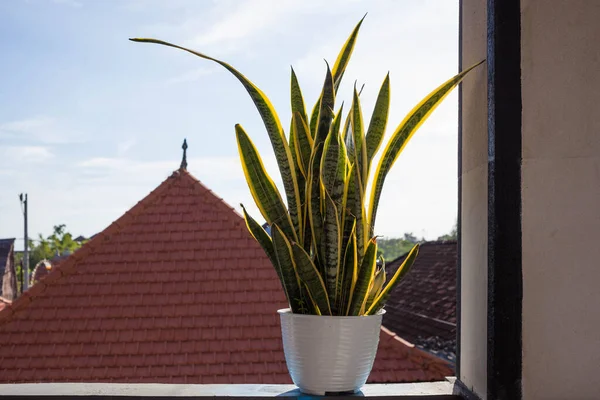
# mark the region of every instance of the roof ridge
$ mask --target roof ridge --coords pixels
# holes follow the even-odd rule
[[[45,277],[43,281],[39,282],[23,293],[17,299],[0,311],[0,326],[5,323],[18,311],[26,307],[32,302],[34,298],[39,296],[45,292],[46,287],[51,285],[64,276],[68,276],[75,272],[75,268],[80,260],[95,250],[103,240],[110,240],[110,236],[116,234],[131,223],[139,213],[145,209],[154,202],[157,197],[169,188],[177,179],[183,176],[180,170],[176,170],[145,197],[139,201],[131,208],[102,231],[97,234],[71,255],[59,265],[52,269],[50,273]]]
[[[232,211],[244,222],[244,218],[237,210],[221,197],[220,197],[212,190],[205,185],[188,171],[186,170],[181,170],[181,173],[185,174],[189,178],[195,183],[211,194],[218,203],[220,203],[219,207],[225,206],[228,211]]]

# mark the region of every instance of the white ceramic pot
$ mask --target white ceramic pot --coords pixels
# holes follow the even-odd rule
[[[277,311],[280,315],[284,350],[287,366],[293,382],[304,393],[316,395],[324,395],[328,393],[356,393],[364,385],[371,371],[379,342],[381,324],[384,311],[372,316],[324,316],[293,314],[289,308]]]

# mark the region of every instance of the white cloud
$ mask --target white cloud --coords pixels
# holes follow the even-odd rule
[[[4,137],[16,139],[34,140],[36,143],[55,144],[81,143],[86,141],[86,137],[81,133],[69,128],[63,121],[50,117],[41,115],[25,119],[12,121],[4,123],[0,123],[0,137]]]
[[[23,163],[23,165],[33,163],[42,163],[54,158],[54,154],[47,147],[39,146],[6,146],[4,150],[5,157],[14,163],[14,162]]]

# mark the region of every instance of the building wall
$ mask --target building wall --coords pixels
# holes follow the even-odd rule
[[[463,383],[484,399],[487,389],[487,205],[487,145],[487,72],[485,64],[472,72],[462,84],[462,149],[461,194],[461,286],[460,355],[460,378]],[[462,0],[462,66],[466,68],[485,58],[487,46],[486,42],[487,22],[485,2],[478,0]]]
[[[600,398],[600,380],[597,376],[600,360],[600,175],[600,0],[521,0],[523,130],[522,201],[523,287],[523,393],[525,399],[585,399]]]

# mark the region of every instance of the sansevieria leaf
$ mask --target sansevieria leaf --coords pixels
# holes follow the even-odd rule
[[[383,288],[383,284],[385,283],[386,275],[385,267],[383,266],[378,269],[376,273],[371,286],[368,293],[367,300],[364,308],[368,310],[371,305],[376,297],[381,292]]]
[[[321,263],[321,248],[323,229],[323,218],[321,202],[321,189],[320,172],[319,168],[320,160],[317,156],[322,145],[323,144],[315,144],[311,157],[310,166],[310,172],[307,181],[306,199],[308,204],[307,208],[312,235],[313,249],[315,256],[316,263]]]
[[[238,123],[235,128],[239,152],[244,173],[252,195],[254,200],[266,221],[270,224],[277,223],[289,238],[293,238],[297,241],[296,233],[293,227],[288,213],[278,190],[273,181],[267,173],[260,157],[254,145],[244,130]]]
[[[362,115],[362,111],[360,103],[360,99],[355,86],[354,89],[351,116],[351,120],[353,137],[354,155],[354,163],[357,167],[361,182],[367,182],[367,164],[366,143],[366,139],[364,133],[364,127]]]
[[[367,177],[372,160],[383,140],[388,117],[390,101],[390,82],[389,73],[388,73],[380,89],[372,115],[366,135],[367,168]]]
[[[229,64],[220,60],[190,49],[160,40],[147,38],[134,38],[129,39],[136,42],[151,43],[163,45],[179,49],[188,52],[201,58],[215,62],[222,66],[235,76],[242,84],[252,99],[262,119],[270,139],[281,175],[286,195],[292,225],[298,227],[298,220],[300,213],[300,207],[301,203],[295,173],[291,152],[287,143],[281,123],[277,114],[271,102],[265,94],[253,83],[236,69]]]
[[[348,312],[352,298],[353,290],[358,277],[358,264],[356,242],[356,236],[354,235],[355,223],[350,230],[351,233],[347,244],[345,250],[343,262],[343,274],[341,285],[342,289],[341,294],[338,298],[339,306],[338,304],[339,315],[348,315]]]
[[[313,301],[319,309],[322,315],[332,315],[332,312],[325,285],[318,270],[308,254],[302,247],[295,243],[294,243],[292,247],[297,270],[299,277],[306,285]]]
[[[337,58],[332,71],[335,91],[337,92],[342,79],[343,75],[348,64],[352,53],[354,49],[358,33],[366,15],[366,13],[355,27],[350,35],[344,44]]]
[[[292,129],[291,134],[296,142],[294,147],[296,152],[296,158],[298,161],[298,165],[301,170],[304,177],[308,176],[310,160],[313,146],[313,141],[310,135],[309,129],[300,113],[294,112],[292,115],[292,121],[291,125]]]
[[[281,276],[291,308],[293,313],[301,313],[301,309],[306,307],[306,303],[309,299],[304,299],[301,291],[300,284],[294,263],[291,244],[285,236],[281,229],[276,224],[272,224],[271,229],[274,251],[281,272]]]
[[[343,75],[348,64],[352,53],[354,49],[359,30],[366,15],[364,16],[355,27],[343,46],[339,53],[331,73],[332,79],[332,85],[334,96],[340,85]],[[323,91],[312,110],[310,124],[311,132],[313,132],[313,138],[315,133],[319,112],[319,108],[321,104],[323,96]],[[331,104],[331,109],[333,109],[333,104]]]
[[[336,312],[335,305],[335,300],[338,288],[337,281],[339,271],[341,252],[341,237],[339,217],[337,207],[331,198],[329,193],[325,192],[325,200],[326,198],[322,242],[322,254],[325,273],[325,282],[333,312]]]
[[[298,113],[302,118],[306,125],[308,121],[304,101],[301,89],[299,85],[297,77],[293,68],[291,70],[291,104],[292,114]],[[310,132],[308,132],[309,138],[310,136]],[[311,139],[312,142],[312,136]]]
[[[321,95],[318,111],[318,116],[316,122],[316,127],[315,134],[313,135],[315,144],[320,144],[325,142],[330,129],[334,114],[333,109],[334,108],[335,96],[333,84],[333,78],[328,64],[327,66],[326,76]],[[313,129],[311,120],[311,130]]]
[[[353,295],[350,308],[348,315],[360,315],[360,312],[365,303],[369,288],[374,275],[376,265],[377,247],[375,239],[369,240],[369,243],[364,258],[363,258],[358,271],[358,277],[353,291]]]
[[[394,288],[409,271],[413,264],[418,254],[419,246],[417,243],[406,257],[404,261],[398,269],[385,287],[375,299],[367,311],[365,315],[372,315],[377,313],[384,305]]]
[[[342,198],[344,193],[346,173],[346,151],[339,134],[334,131],[335,127],[339,128],[339,122],[341,113],[341,109],[332,125],[332,130],[325,143],[320,167],[322,184],[325,191],[327,191],[336,205],[337,206],[342,203]]]
[[[253,218],[248,214],[244,206],[241,203],[240,205],[243,211],[245,221],[248,229],[251,234],[255,239],[261,246],[273,264],[273,265],[277,265],[275,254],[271,237],[267,233],[261,225]],[[280,270],[276,268],[279,278],[281,278]]]
[[[370,227],[369,232],[370,236],[373,236],[377,210],[384,182],[387,175],[396,160],[410,139],[421,125],[448,94],[455,87],[462,81],[468,72],[482,63],[482,61],[451,78],[433,91],[408,113],[405,118],[396,129],[386,147],[377,167],[375,174],[375,180],[372,188],[369,206],[369,221]]]

